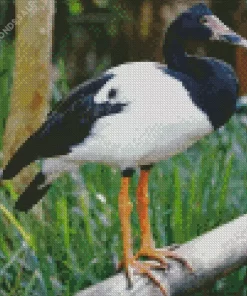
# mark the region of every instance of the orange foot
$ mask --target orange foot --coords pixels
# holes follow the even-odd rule
[[[127,279],[128,281],[128,286],[131,287],[133,286],[133,273],[139,274],[143,274],[147,276],[160,290],[164,296],[167,296],[166,288],[161,284],[160,280],[155,277],[152,272],[152,269],[165,269],[168,267],[168,263],[166,262],[166,258],[170,258],[180,262],[191,272],[193,272],[191,265],[183,258],[172,249],[171,250],[163,248],[159,249],[152,247],[143,247],[134,255],[133,259],[126,262],[123,261],[119,263],[118,268],[119,269],[125,266]],[[147,257],[154,260],[159,262],[140,261],[136,260],[140,257]]]
[[[152,272],[152,269],[165,269],[169,266],[165,258],[171,258],[182,263],[191,273],[193,270],[189,263],[174,251],[167,249],[158,249],[150,247],[142,247],[139,252],[137,252],[133,259],[126,262],[122,261],[118,266],[119,269],[125,266],[127,279],[128,281],[128,286],[131,287],[133,286],[133,274],[142,274],[147,276],[160,290],[164,296],[167,296],[167,292],[165,287],[162,284],[159,279],[156,278]],[[140,261],[136,260],[140,257],[147,257],[159,262]]]
[[[153,259],[154,259],[159,262],[161,267],[168,267],[168,265],[165,258],[170,258],[180,262],[181,263],[191,272],[193,272],[193,270],[191,266],[187,261],[174,251],[172,250],[161,248],[160,249],[151,247],[142,247],[136,254],[134,257],[135,261],[136,260],[140,257],[147,257]]]
[[[126,274],[128,282],[128,286],[131,287],[133,286],[133,274],[143,274],[147,276],[160,290],[164,296],[168,295],[165,287],[161,284],[160,280],[155,277],[151,271],[153,269],[164,269],[167,267],[160,264],[154,262],[140,261],[133,259],[126,263],[121,263],[121,266],[125,265],[126,270]]]

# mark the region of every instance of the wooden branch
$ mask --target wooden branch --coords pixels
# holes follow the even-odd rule
[[[152,271],[156,276],[160,278],[162,283],[167,287],[167,292],[168,296],[181,295],[191,295],[191,293],[213,283],[218,279],[246,264],[247,262],[247,215],[244,215],[197,238],[180,246],[176,251],[191,264],[194,270],[192,275],[179,263],[169,259],[170,266],[168,270],[164,271]],[[155,296],[162,295],[158,289],[147,279],[138,275],[134,275],[134,286],[132,290],[126,290],[126,279],[123,272],[76,294],[76,296],[88,296],[99,295],[114,296],[118,295],[125,296],[131,296],[135,295],[142,296],[146,295]]]

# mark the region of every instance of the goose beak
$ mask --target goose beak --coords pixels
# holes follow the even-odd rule
[[[220,19],[213,15],[207,15],[209,16],[205,16],[206,21],[205,25],[211,29],[212,33],[211,40],[213,40],[224,41],[232,44],[241,46],[247,48],[247,40],[239,35],[237,34],[223,23]]]
[[[226,33],[220,36],[218,40],[221,40],[227,42],[231,44],[237,45],[247,48],[247,40],[234,32],[228,33],[227,35]]]

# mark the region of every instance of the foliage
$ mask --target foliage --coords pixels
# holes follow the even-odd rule
[[[14,50],[12,44],[6,41],[7,42],[0,42],[0,152],[2,149],[2,137],[7,117],[8,113],[9,101],[10,92],[12,81],[12,75],[11,75],[13,67],[13,60]]]
[[[68,4],[69,6],[69,11],[71,15],[78,15],[82,13],[83,11],[83,7],[80,1],[76,0],[71,0],[71,2],[70,0]]]

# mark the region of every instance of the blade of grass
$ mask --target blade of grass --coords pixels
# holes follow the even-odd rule
[[[181,184],[181,179],[179,174],[179,170],[178,166],[175,166],[174,171],[174,187],[175,191],[174,194],[174,204],[173,213],[174,229],[173,234],[174,240],[176,243],[180,243],[184,242],[184,238],[183,219],[183,207],[182,203]]]
[[[36,269],[33,273],[33,274],[29,282],[25,288],[23,296],[27,296],[31,295],[34,284],[35,286],[35,281],[37,276],[37,272]]]
[[[17,261],[18,258],[25,249],[27,247],[22,245],[11,257],[11,258],[5,265],[1,267],[0,274],[0,276],[4,275],[4,274],[10,267],[11,266],[13,265],[15,261]]]
[[[197,210],[195,210],[198,205],[197,204],[196,185],[196,176],[194,172],[191,177],[191,181],[189,189],[189,196],[187,201],[188,203],[187,209],[187,213],[186,234],[186,240],[189,240],[197,235],[197,224],[195,212]]]
[[[3,184],[5,189],[6,187],[6,189],[9,193],[11,197],[14,201],[17,201],[18,197],[18,195],[15,190],[13,184],[13,182],[8,180],[5,181],[4,179]]]
[[[56,204],[57,214],[57,229],[63,230],[62,231],[62,232],[64,240],[64,246],[66,250],[69,250],[70,248],[70,243],[69,224],[68,213],[67,198],[63,196],[64,197],[59,198],[59,199]]]
[[[14,216],[4,205],[0,205],[0,209],[8,220],[12,223],[22,236],[24,240],[27,244],[28,246],[34,250],[36,250],[36,247],[34,243],[34,239],[33,239],[31,234],[27,232],[26,231],[20,224],[16,218]]]
[[[88,206],[89,201],[87,201],[85,196],[81,196],[79,200],[80,202],[80,207],[83,214],[84,223],[85,227],[85,234],[89,248],[94,248],[94,234],[91,225],[90,221],[90,217],[89,204]]]
[[[229,184],[232,168],[233,161],[234,157],[233,154],[231,154],[228,161],[227,162],[224,173],[223,178],[221,190],[219,195],[218,208],[218,217],[222,222],[222,218],[224,221],[226,218],[225,212],[227,208],[227,197]]]
[[[3,41],[0,45],[0,69],[1,73],[5,73],[0,77],[0,151],[2,148],[2,143],[4,131],[5,123],[8,113],[9,100],[10,92],[10,82],[13,78],[7,73],[10,73],[13,65],[14,57],[14,48],[12,44],[13,43],[8,43],[7,41]]]

